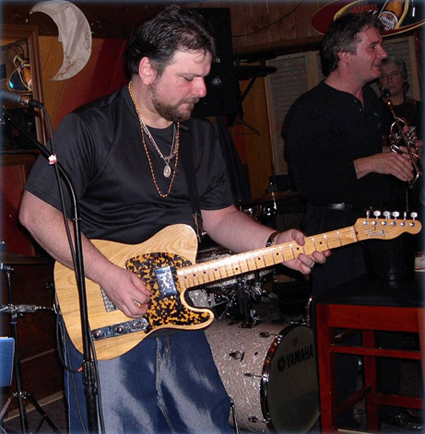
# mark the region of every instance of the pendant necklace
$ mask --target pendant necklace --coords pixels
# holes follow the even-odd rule
[[[174,130],[170,154],[168,156],[164,156],[161,151],[142,118],[137,106],[131,90],[132,83],[130,80],[128,87],[129,93],[136,111],[141,129],[143,145],[148,161],[153,181],[159,195],[163,198],[168,197],[171,192],[174,181],[177,171],[179,156],[180,134],[180,123],[174,124]],[[155,149],[165,164],[163,171],[163,176],[168,179],[171,175],[171,179],[167,193],[163,193],[158,185],[145,137],[146,134]],[[174,168],[173,170],[170,166],[170,162],[175,156],[176,158]]]
[[[177,150],[177,142],[176,138],[177,134],[177,130],[179,127],[179,125],[174,125],[172,144],[170,153],[168,156],[164,156],[161,151],[159,147],[151,134],[147,126],[141,117],[139,117],[140,124],[152,144],[165,164],[163,171],[164,177],[169,178],[172,172],[170,165],[170,161],[173,159],[176,154]]]

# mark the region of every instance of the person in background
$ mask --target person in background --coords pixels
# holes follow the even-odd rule
[[[307,235],[321,233],[352,225],[370,209],[387,210],[398,210],[404,203],[404,184],[413,178],[412,164],[407,155],[393,153],[383,149],[383,108],[376,93],[368,84],[381,76],[382,61],[388,56],[382,45],[382,25],[375,15],[368,13],[345,13],[332,23],[322,42],[320,54],[325,79],[294,102],[285,118],[282,132],[287,160],[296,189],[306,201],[306,208],[303,220],[303,227]],[[368,275],[368,264],[362,244],[356,243],[335,250],[325,264],[315,267],[312,273],[312,287],[313,303],[321,295],[332,288],[356,278]],[[356,357],[342,356],[337,360],[337,397],[338,403],[347,398],[356,390],[358,363]],[[338,418],[338,427],[352,429],[359,425],[351,411],[347,411]],[[394,273],[400,272],[396,266]]]
[[[418,139],[422,139],[423,131],[423,103],[407,96],[407,93],[410,87],[408,80],[408,74],[406,64],[402,58],[395,56],[389,56],[382,61],[382,72],[379,78],[378,83],[382,93],[381,100],[384,107],[383,111],[384,115],[383,127],[385,135],[384,142],[386,146],[390,146],[391,142],[389,136],[392,128],[395,134],[398,134],[398,129],[395,123],[394,115],[401,120],[401,127],[407,122],[408,127],[405,126],[406,133],[409,128],[414,128],[414,134]],[[422,215],[422,208],[425,202],[424,197],[424,178],[421,176],[412,188],[406,187],[405,195],[406,197],[406,209],[418,212],[421,219]],[[416,143],[412,140],[412,151],[420,157],[416,161],[418,171],[422,173],[423,167],[423,157],[421,145],[423,141],[416,141]],[[418,234],[415,241],[418,261],[423,253],[423,238],[421,234]],[[388,99],[384,95],[387,91],[394,114],[391,110]],[[397,144],[403,146],[405,142],[401,141]],[[410,136],[406,136],[408,141]]]
[[[408,74],[406,64],[400,57],[394,56],[389,56],[382,61],[382,72],[379,78],[379,85],[380,89],[387,88],[391,99],[394,111],[397,117],[405,119],[410,127],[416,127],[416,133],[419,138],[422,138],[423,124],[423,103],[407,96],[407,93],[410,87],[408,80]],[[384,112],[384,131],[389,132],[394,119],[390,110],[389,110],[386,98],[382,95],[381,99],[386,109]]]
[[[56,156],[74,183],[80,211],[85,275],[102,288],[107,297],[129,318],[141,318],[146,314],[152,295],[138,275],[113,264],[90,240],[99,239],[134,245],[148,240],[164,227],[180,223],[196,228],[189,184],[195,183],[204,229],[215,242],[235,252],[241,252],[288,241],[304,244],[304,234],[296,230],[277,232],[257,222],[234,205],[216,130],[209,121],[190,118],[194,106],[206,93],[205,81],[216,53],[214,38],[205,20],[192,11],[171,5],[145,23],[134,34],[127,49],[126,62],[130,81],[125,87],[66,116],[54,135]],[[129,351],[113,359],[98,361],[102,423],[107,433],[230,433],[229,416],[230,402],[214,363],[210,347],[202,330],[179,331],[162,329],[160,334],[150,335]],[[73,267],[54,170],[43,157],[35,165],[27,182],[20,210],[20,220],[42,247],[54,258],[69,268]],[[88,432],[82,372],[66,372],[65,379],[71,433]],[[307,274],[316,262],[323,263],[330,252],[326,251],[290,260],[285,265]],[[82,356],[65,335],[65,354],[69,365],[77,371],[82,365]],[[68,200],[66,214],[71,226],[71,206]]]

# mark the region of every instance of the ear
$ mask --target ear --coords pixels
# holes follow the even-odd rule
[[[350,53],[346,52],[338,52],[338,56],[340,61],[344,63],[346,63],[348,62]]]
[[[157,74],[155,69],[151,63],[148,57],[143,57],[140,62],[139,65],[139,75],[143,83],[143,84],[148,85],[152,84],[156,78]]]

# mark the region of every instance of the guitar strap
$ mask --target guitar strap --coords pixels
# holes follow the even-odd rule
[[[191,131],[187,125],[181,124],[180,129],[180,149],[186,181],[188,186],[188,190],[190,199],[198,242],[201,242],[202,238],[205,234],[203,230],[203,224],[198,194],[193,156],[193,143]]]

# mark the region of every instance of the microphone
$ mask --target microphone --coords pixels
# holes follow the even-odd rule
[[[390,92],[388,87],[386,86],[381,88],[381,92],[384,97],[388,99],[390,98]]]
[[[22,106],[31,107],[35,107],[42,108],[42,103],[35,100],[31,97],[26,95],[22,95],[13,92],[2,90],[0,92],[0,100],[4,101],[3,100],[22,105]]]

